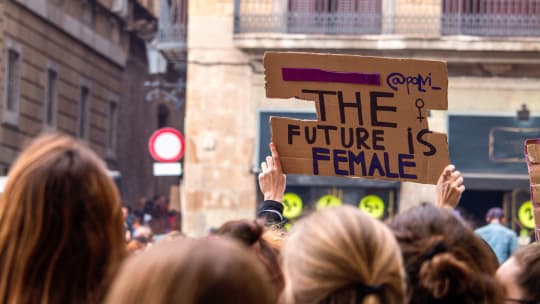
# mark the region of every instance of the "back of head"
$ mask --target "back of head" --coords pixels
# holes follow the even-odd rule
[[[286,242],[283,253],[285,274],[287,284],[285,295],[287,302],[300,304],[305,303],[402,303],[405,296],[405,281],[402,261],[398,246],[392,234],[384,224],[370,217],[361,211],[351,206],[324,209],[312,214],[295,224]]]
[[[279,260],[280,254],[279,240],[274,230],[270,230],[266,231],[264,226],[255,221],[247,220],[235,220],[224,223],[215,233],[217,235],[228,237],[238,241],[252,249],[259,260],[264,266],[269,276],[272,285],[276,293],[280,293],[284,287],[284,279]]]
[[[498,265],[497,259],[486,244],[467,226],[448,209],[437,208],[428,204],[413,208],[396,216],[388,224],[394,233],[400,245],[408,279],[408,303],[501,303],[503,299],[500,287],[494,279],[494,275]]]
[[[486,219],[489,221],[496,219],[498,220],[502,220],[504,217],[504,212],[501,208],[497,207],[492,207],[494,208],[490,208],[486,214]]]
[[[206,304],[219,303],[227,304],[240,303],[253,304],[257,303],[266,304],[275,303],[275,297],[272,293],[266,275],[256,259],[247,249],[236,242],[225,239],[177,239],[164,241],[144,252],[131,258],[123,266],[114,283],[106,302],[111,304],[152,303],[169,303]]]
[[[520,268],[516,276],[517,285],[519,286],[524,293],[525,299],[530,300],[535,303],[540,302],[540,244],[536,243],[521,248],[516,251],[513,256]]]
[[[22,152],[10,171],[6,187],[0,201],[0,298],[9,303],[88,302],[101,299],[109,282],[124,255],[124,242],[121,207],[116,187],[113,181],[107,176],[103,162],[89,149],[69,137],[58,135],[48,135],[37,138]]]

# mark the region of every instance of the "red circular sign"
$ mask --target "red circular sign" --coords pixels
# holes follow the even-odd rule
[[[183,156],[185,149],[185,145],[184,138],[178,130],[171,128],[161,128],[154,132],[150,138],[149,143],[149,151],[151,155],[156,161],[161,162],[176,162],[180,160]]]

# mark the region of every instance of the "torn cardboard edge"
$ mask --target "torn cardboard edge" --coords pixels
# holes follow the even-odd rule
[[[524,144],[524,152],[527,163],[528,170],[530,179],[530,188],[531,200],[533,209],[533,213],[535,224],[535,237],[538,242],[540,239],[540,138],[536,139],[527,139]]]

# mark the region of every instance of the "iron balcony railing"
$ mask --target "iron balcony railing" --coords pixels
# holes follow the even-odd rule
[[[158,25],[157,40],[158,44],[176,44],[185,45],[186,39],[187,22],[186,5],[188,0],[160,0],[159,22]]]
[[[369,0],[235,0],[235,33],[291,33],[337,35],[390,35],[394,34],[411,35],[428,35],[432,36],[449,35],[540,37],[540,0]]]

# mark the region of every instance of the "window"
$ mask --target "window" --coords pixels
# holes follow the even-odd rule
[[[163,104],[160,104],[158,107],[157,116],[158,126],[157,124],[158,129],[161,128],[168,126],[169,122],[169,118],[170,112],[168,108],[168,107]]]
[[[48,126],[54,127],[56,125],[57,109],[57,96],[58,78],[58,74],[56,64],[49,62],[47,72],[46,86],[44,102],[44,124]]]
[[[454,35],[458,34],[484,36],[540,36],[540,28],[537,26],[540,15],[540,0],[531,0],[527,1],[517,0],[443,0],[441,5],[443,13],[442,24],[442,33],[448,35]]]
[[[117,100],[110,100],[108,106],[108,114],[107,137],[107,151],[110,156],[115,156],[116,146],[117,127],[118,113],[118,104]]]
[[[288,31],[294,33],[312,33],[335,34],[379,34],[381,30],[382,12],[382,0],[290,0],[288,4],[289,15],[288,24]]]
[[[113,17],[111,17],[110,22],[110,29],[111,41],[114,43],[119,43],[120,41],[120,28],[118,24],[118,21]]]
[[[18,123],[20,90],[20,76],[21,54],[21,50],[20,45],[6,38],[6,47],[7,45],[6,54],[5,74],[4,89],[4,101],[3,122],[15,125]]]
[[[89,103],[89,99],[90,91],[89,87],[83,85],[81,88],[79,109],[78,134],[79,138],[88,139],[89,131]]]
[[[95,10],[91,1],[87,0],[82,0],[81,3],[81,11],[83,24],[93,29],[95,25]]]

